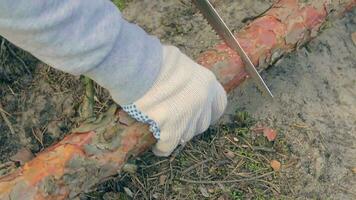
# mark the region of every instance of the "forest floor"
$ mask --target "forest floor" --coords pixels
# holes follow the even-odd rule
[[[356,165],[356,45],[350,36],[356,32],[356,9],[337,21],[331,21],[318,37],[296,51],[286,56],[263,72],[262,75],[276,97],[273,102],[265,100],[248,80],[229,95],[229,104],[225,114],[218,125],[214,126],[168,158],[158,158],[149,152],[137,159],[130,162],[138,167],[136,172],[125,172],[100,185],[92,191],[81,195],[81,199],[239,199],[356,199],[356,175],[353,171]],[[84,92],[82,83],[79,77],[74,77],[49,67],[4,40],[0,44],[0,139],[0,163],[19,158],[14,156],[19,150],[25,148],[35,154],[59,140],[81,121],[79,112]],[[122,4],[124,18],[140,25],[148,32],[160,38],[164,43],[176,45],[188,55],[194,58],[220,40],[188,0],[163,0],[151,1],[129,0]],[[237,31],[272,5],[272,0],[226,0],[220,1],[214,0],[214,4],[232,29]],[[106,91],[95,85],[96,114],[101,113],[113,103]],[[257,129],[261,127],[269,127],[278,132],[277,138],[273,141],[268,141]],[[276,164],[281,163],[280,169]]]

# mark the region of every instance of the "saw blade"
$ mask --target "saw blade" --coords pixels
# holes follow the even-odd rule
[[[273,95],[268,87],[258,72],[250,59],[239,43],[231,31],[223,20],[213,6],[208,0],[193,0],[194,3],[214,30],[227,44],[231,48],[239,54],[246,67],[245,68],[250,77],[253,79],[258,89],[264,94],[269,97],[273,98]]]

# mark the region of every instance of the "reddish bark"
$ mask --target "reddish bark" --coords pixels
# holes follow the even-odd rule
[[[112,108],[100,118],[94,122],[89,122],[84,124],[61,141],[42,152],[34,159],[26,164],[15,172],[1,178],[0,181],[0,198],[3,199],[64,199],[75,196],[79,193],[85,191],[106,178],[116,174],[131,156],[136,156],[149,148],[156,142],[146,125],[136,122],[130,118],[123,112],[118,111],[116,107]]]
[[[285,54],[294,50],[299,46],[312,39],[319,33],[322,26],[328,19],[341,16],[345,11],[350,10],[356,5],[356,0],[329,1],[327,0],[303,1],[304,3],[294,0],[279,0],[262,16],[256,19],[235,35],[250,58],[259,71],[267,67]],[[217,45],[213,48],[201,54],[197,60],[199,63],[213,71],[228,92],[244,81],[247,75],[244,69],[244,65],[240,57],[224,43]]]
[[[134,121],[121,111],[112,108],[96,121],[83,124],[79,129],[74,130],[60,142],[42,152],[35,158],[16,171],[0,178],[0,199],[65,199],[73,197],[97,184],[120,171],[127,160],[150,148],[155,142],[146,125]],[[356,4],[356,0],[343,0],[330,2],[326,0],[320,0],[306,3],[302,3],[297,0],[280,0],[267,12],[262,16],[256,19],[236,35],[238,39],[260,71],[265,68],[285,53],[292,51],[300,45],[308,41],[317,35],[324,22],[329,18],[337,17],[346,11],[353,8]],[[230,91],[241,83],[247,77],[240,57],[223,43],[207,51],[199,57],[198,62],[212,70],[227,90]]]

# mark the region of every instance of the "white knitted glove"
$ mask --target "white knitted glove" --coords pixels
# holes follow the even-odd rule
[[[183,144],[192,139],[194,136],[203,132],[222,115],[226,106],[227,100],[225,91],[212,72],[196,63],[181,52],[176,47],[170,46],[163,46],[163,60],[160,74],[155,82],[145,95],[132,104],[123,106],[123,109],[127,112],[134,118],[142,122],[150,124],[150,129],[154,134],[158,141],[152,151],[159,156],[167,156],[171,154],[178,144]]]

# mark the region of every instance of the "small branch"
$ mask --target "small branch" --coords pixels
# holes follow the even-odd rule
[[[85,95],[83,101],[81,112],[81,115],[83,119],[86,119],[94,116],[94,92],[95,94],[94,87],[94,81],[87,77],[83,77],[83,81],[85,88]]]
[[[273,152],[272,153],[276,152],[274,149],[270,148],[257,146],[253,146],[253,150],[256,151]]]
[[[29,75],[31,75],[31,73],[28,66],[27,65],[23,60],[23,59],[19,57],[11,47],[6,43],[5,44],[5,45],[11,54],[22,64],[25,70],[28,74]]]
[[[193,180],[183,179],[185,178],[178,179],[179,181],[188,183],[197,184],[211,184],[226,183],[230,183],[243,182],[252,181],[258,179],[274,174],[274,172],[270,172],[257,176],[249,178],[238,179],[230,180],[218,180],[214,181],[204,180],[199,181],[197,180]]]
[[[182,172],[182,174],[186,174],[192,170],[198,167],[199,167],[199,166],[211,161],[213,159],[211,158],[204,160],[193,165],[189,167]]]
[[[4,120],[10,131],[12,135],[15,135],[15,132],[10,121],[7,116],[8,114],[10,117],[10,114],[4,110],[1,104],[0,105],[0,112],[1,116]]]
[[[0,48],[0,54],[2,50],[5,49],[5,39],[3,38],[1,39]]]

